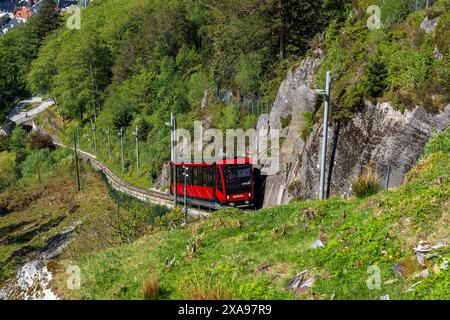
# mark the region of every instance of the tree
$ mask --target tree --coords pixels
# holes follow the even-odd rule
[[[113,123],[116,129],[124,128],[128,127],[133,119],[133,116],[129,109],[125,106],[122,106],[113,111]]]
[[[55,9],[57,5],[55,0],[43,0],[38,14],[36,18],[35,25],[35,31],[40,43],[41,43],[50,32],[56,29],[60,26],[61,22],[60,15]]]
[[[147,141],[148,135],[151,129],[151,127],[149,123],[142,117],[140,117],[137,123],[138,131],[138,137],[139,141],[143,141],[143,142]]]
[[[27,135],[25,131],[21,126],[16,126],[18,127],[15,127],[12,133],[10,144],[10,147],[12,151],[17,152],[23,151],[25,148]]]

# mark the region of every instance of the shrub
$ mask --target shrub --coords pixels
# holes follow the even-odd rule
[[[311,133],[312,133],[314,124],[315,123],[314,118],[314,113],[310,112],[303,112],[302,115],[301,115],[304,122],[304,124],[301,130],[300,135],[304,142],[305,141],[306,141]]]
[[[15,127],[12,133],[10,144],[10,147],[12,151],[17,152],[21,151],[25,149],[26,138],[26,134],[25,130],[20,126],[16,126],[18,127]]]
[[[0,152],[6,151],[10,151],[10,137],[8,136],[0,136]]]
[[[55,148],[52,137],[50,135],[40,131],[36,131],[30,135],[29,142],[31,148],[34,149],[44,149],[46,148],[52,150]]]
[[[157,277],[153,275],[148,280],[144,281],[143,288],[143,294],[144,300],[157,300],[158,297],[160,292],[160,285]]]
[[[429,155],[435,153],[442,152],[446,153],[450,153],[450,127],[446,128],[443,132],[439,133],[429,142],[425,148],[425,155]]]
[[[181,225],[184,221],[184,214],[181,206],[177,206],[177,208],[166,214],[158,217],[155,220],[155,226],[161,229],[169,229],[169,230],[177,227]]]
[[[7,159],[7,160],[0,162],[0,191],[1,191],[5,188],[11,185],[17,180],[18,176],[18,169],[15,163],[12,159]]]
[[[379,189],[379,178],[374,171],[370,168],[366,168],[361,175],[352,181],[351,188],[354,194],[359,198],[371,195],[377,193]]]
[[[292,115],[287,115],[289,116],[282,117],[281,116],[280,121],[282,128],[283,129],[287,128],[291,123],[292,119]]]
[[[183,298],[187,300],[229,300],[233,299],[232,294],[224,284],[219,280],[214,277],[212,277],[208,280],[202,277],[202,279],[197,279],[185,281],[183,285],[184,289]]]
[[[253,94],[257,92],[260,80],[260,76],[262,72],[261,59],[258,55],[254,54],[248,55],[242,55],[238,64],[235,78],[235,82],[241,93],[245,95],[249,94]]]

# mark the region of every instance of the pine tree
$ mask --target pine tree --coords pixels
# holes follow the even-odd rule
[[[55,9],[57,5],[55,0],[43,0],[41,7],[35,21],[36,33],[38,37],[40,42],[52,31],[56,29],[60,25],[61,21],[59,13]]]

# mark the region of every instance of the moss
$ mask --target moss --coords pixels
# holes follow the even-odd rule
[[[291,124],[292,120],[292,115],[290,114],[288,115],[280,118],[280,121],[282,129],[285,129],[286,128]]]

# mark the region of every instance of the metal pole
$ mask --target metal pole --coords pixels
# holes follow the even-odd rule
[[[328,71],[326,77],[325,101],[324,115],[323,126],[323,130],[322,153],[321,164],[320,187],[320,198],[321,200],[325,199],[325,180],[326,164],[326,160],[328,128],[329,106],[330,101],[331,83],[331,71]]]
[[[123,129],[121,126],[120,131],[121,147],[121,160],[122,170],[123,172],[125,168],[124,167],[124,152],[123,135]]]
[[[184,177],[184,211],[185,223],[187,224],[188,209],[187,204],[187,183],[188,171],[188,167],[185,166],[183,167],[184,171],[183,175]]]
[[[415,10],[417,13],[418,7],[418,0],[416,0],[415,3]]]
[[[387,176],[386,189],[389,189],[390,178],[391,172],[391,167],[392,166],[388,165],[388,171]]]
[[[175,132],[176,128],[176,120],[174,114],[175,113],[171,113],[170,125],[171,127],[171,155],[173,166],[173,176],[174,196],[174,208],[178,207],[177,206],[177,174],[176,165],[177,161],[176,146],[176,136]]]
[[[108,128],[105,132],[107,136],[108,151],[108,155],[111,156],[111,150],[110,135],[110,129]]]
[[[81,190],[80,183],[79,169],[78,164],[77,144],[77,142],[76,133],[74,133],[74,155],[76,168],[77,182],[77,188],[79,192]]]
[[[94,153],[96,156],[97,150],[96,134],[96,126],[95,121],[92,127],[94,134]]]
[[[140,167],[139,152],[139,145],[138,132],[138,128],[136,125],[135,131],[136,147],[137,166],[137,167],[138,172]]]
[[[426,11],[428,14],[429,1],[430,0],[426,0]]]

